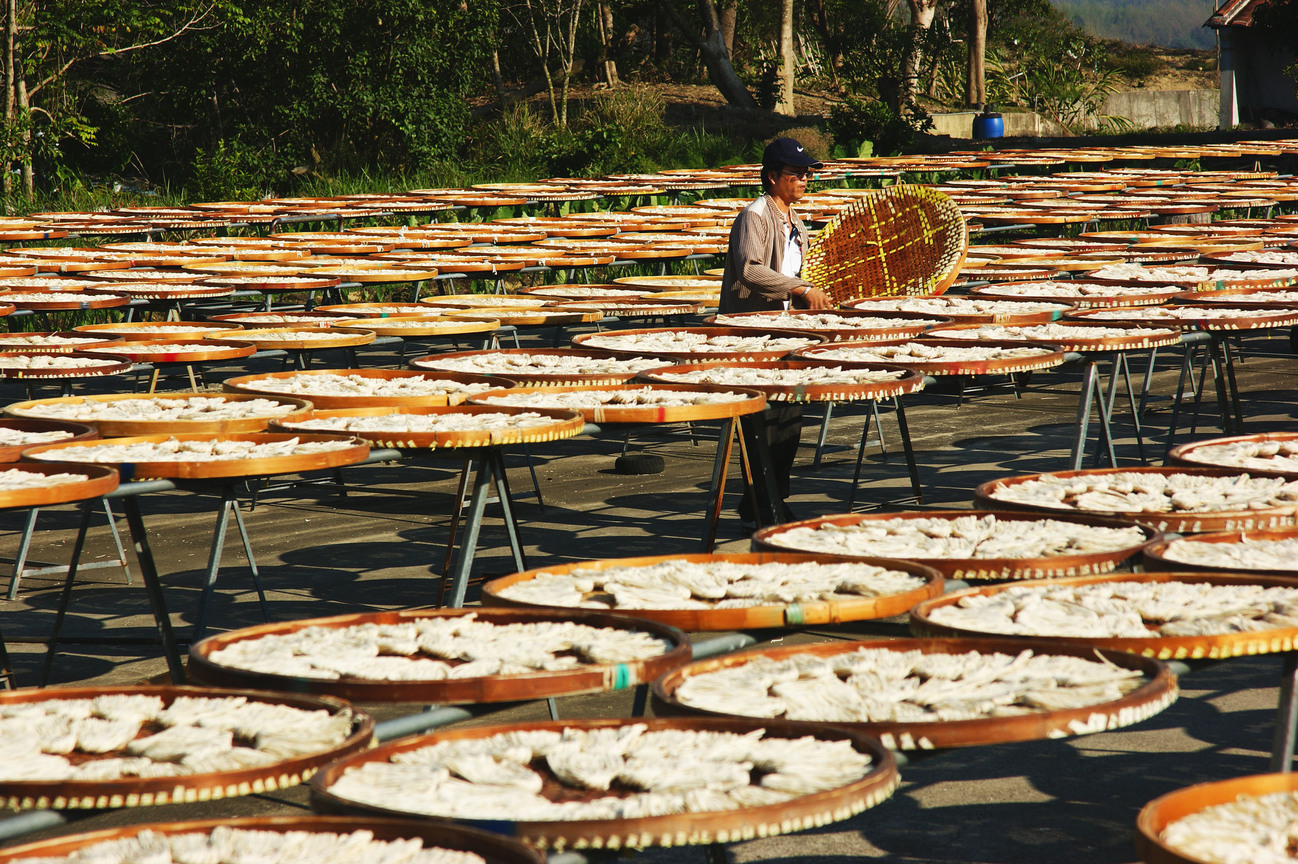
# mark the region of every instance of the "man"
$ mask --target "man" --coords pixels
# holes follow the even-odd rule
[[[792,138],[777,138],[765,148],[760,177],[764,194],[738,214],[731,229],[719,307],[721,314],[794,308],[827,309],[835,305],[830,297],[799,276],[807,247],[807,230],[792,207],[804,196],[811,172],[824,166]],[[759,493],[764,521],[774,515],[788,522],[794,518],[783,500],[789,495],[789,477],[801,434],[802,408],[788,403],[776,403],[765,410],[766,440],[771,456],[770,466],[780,501],[765,502],[765,494]],[[758,513],[751,488],[746,488],[738,511],[744,528],[755,527]],[[750,458],[757,454],[756,424],[747,417],[741,421]]]

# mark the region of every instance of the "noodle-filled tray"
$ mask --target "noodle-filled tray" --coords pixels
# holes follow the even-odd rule
[[[552,441],[576,436],[584,429],[585,421],[581,414],[574,411],[460,405],[462,406],[401,408],[388,407],[339,409],[316,411],[307,416],[273,422],[272,430],[296,434],[301,432],[348,435],[366,439],[373,446],[408,449],[468,448]]]
[[[476,829],[408,820],[355,817],[290,816],[284,817],[224,819],[134,825],[65,836],[0,849],[0,864],[25,861],[29,864],[125,864],[146,858],[154,864],[182,864],[199,858],[209,864],[246,864],[252,856],[265,864],[316,864],[328,860],[344,860],[358,864],[492,864],[545,864],[539,853],[515,841]]]
[[[661,678],[654,686],[655,713],[763,717],[808,721],[877,737],[891,750],[925,750],[1055,738],[1106,731],[1138,723],[1168,707],[1177,697],[1176,679],[1162,663],[1128,653],[1061,644],[1045,640],[975,639],[881,639],[855,642],[837,641],[751,650],[692,663]]]
[[[532,722],[449,730],[397,741],[337,762],[312,779],[312,804],[317,810],[446,819],[482,825],[542,849],[629,848],[734,842],[806,829],[849,818],[885,800],[899,784],[894,757],[876,741],[851,731],[778,721],[758,722],[734,718],[657,718],[641,720],[599,719]]]
[[[1293,859],[1291,838],[1294,823],[1298,820],[1298,775],[1290,772],[1240,777],[1186,787],[1164,795],[1148,803],[1138,814],[1136,845],[1142,860],[1148,864],[1279,864]]]
[[[1003,300],[965,296],[944,296],[933,297],[873,297],[857,298],[844,304],[845,308],[884,313],[903,311],[948,318],[958,323],[995,323],[1009,325],[1040,324],[1055,320],[1074,307],[1070,304],[1055,302]]]
[[[860,342],[834,343],[795,351],[794,358],[849,364],[893,364],[934,376],[951,375],[1001,374],[1035,370],[1057,366],[1064,362],[1064,351],[1052,344],[1005,340],[990,340],[973,344],[968,339],[919,339],[895,344]]]
[[[1120,324],[1106,325],[1102,323],[1050,322],[1045,324],[1022,326],[991,324],[967,324],[931,330],[932,338],[952,338],[976,340],[980,342],[988,340],[1016,340],[1051,343],[1067,351],[1086,353],[1145,350],[1173,345],[1181,340],[1180,330],[1175,328],[1140,327]]]
[[[841,560],[863,560],[881,556],[913,560],[933,568],[952,579],[1043,579],[1111,572],[1135,556],[1160,535],[1152,529],[1126,521],[1079,514],[1053,514],[1048,518],[1026,513],[954,510],[888,514],[841,514],[771,526],[758,531],[752,539],[757,549],[790,553],[811,553]]]
[[[353,464],[364,459],[369,453],[369,445],[360,439],[329,435],[262,433],[240,433],[216,436],[198,433],[185,433],[176,435],[159,434],[85,442],[46,445],[25,451],[24,458],[30,460],[90,463],[115,466],[127,479],[161,478],[194,479],[249,477],[302,472]]]
[[[352,319],[345,326],[356,327],[371,331],[380,336],[394,336],[406,338],[459,335],[474,333],[486,333],[500,328],[502,321],[485,313],[481,316],[460,316],[450,317],[414,315],[408,316],[388,316],[380,318]]]
[[[496,390],[472,395],[470,403],[479,405],[553,409],[577,411],[590,423],[668,423],[728,419],[758,412],[766,406],[765,395],[752,389],[703,385],[666,385],[629,383],[616,385],[530,387]]]
[[[306,351],[359,346],[371,343],[377,338],[375,332],[367,329],[353,329],[350,323],[347,328],[338,327],[326,328],[305,327],[259,328],[242,331],[237,338],[252,343],[262,350],[275,349]]]
[[[453,352],[427,355],[411,361],[411,368],[427,370],[444,370],[504,376],[520,386],[537,387],[567,384],[584,385],[623,384],[634,378],[638,372],[661,366],[663,361],[656,357],[616,357],[603,351],[572,348],[537,349],[521,348],[515,349]]]
[[[1220,304],[1187,304],[1182,305],[1117,309],[1086,310],[1067,314],[1067,318],[1092,322],[1120,322],[1146,326],[1166,326],[1192,330],[1217,331],[1243,331],[1293,326],[1298,323],[1298,309],[1291,307],[1283,309],[1248,307],[1231,307]]]
[[[86,424],[52,420],[25,418],[0,418],[0,463],[16,462],[24,450],[44,444],[60,441],[92,440],[100,435],[96,429]]]
[[[99,497],[117,488],[120,477],[115,469],[104,466],[63,463],[31,464],[18,463],[0,466],[0,509],[27,507],[41,507]]]
[[[325,694],[367,703],[391,702],[452,704],[533,700],[556,696],[624,689],[646,683],[688,662],[692,651],[683,633],[663,624],[597,610],[555,610],[476,608],[362,613],[260,625],[212,636],[190,648],[190,670],[197,681],[214,685]]]
[[[764,393],[768,401],[795,402],[832,402],[890,398],[918,391],[923,387],[923,376],[915,370],[878,366],[871,368],[856,363],[845,368],[830,361],[778,361],[726,361],[680,364],[655,368],[640,373],[638,377],[652,383],[670,386],[683,383],[746,387]]]
[[[74,331],[56,331],[52,332],[13,332],[0,334],[0,352],[18,351],[26,353],[63,353],[122,344],[123,340],[118,336],[97,337]]]
[[[604,351],[623,357],[652,355],[673,359],[735,359],[768,360],[781,359],[796,350],[827,342],[829,337],[809,331],[771,330],[756,332],[751,327],[692,327],[677,328],[625,329],[577,335],[572,340],[574,347]]]
[[[1082,281],[1065,280],[1061,281],[1047,280],[1033,283],[1007,283],[979,287],[971,290],[971,297],[992,300],[1010,300],[1022,302],[1044,302],[1071,303],[1075,308],[1108,307],[1136,307],[1162,304],[1180,296],[1183,289],[1159,284],[1139,283],[1119,285]]]
[[[129,341],[157,341],[161,339],[198,339],[210,337],[221,338],[230,338],[243,329],[239,324],[231,322],[201,321],[161,321],[157,322],[125,322],[83,325],[74,328],[75,332],[122,338]]]
[[[1298,483],[1278,478],[1253,476],[1237,469],[1190,467],[1143,467],[1067,471],[1003,478],[981,484],[975,491],[975,504],[991,509],[1002,508],[1039,513],[1078,512],[1117,517],[1153,527],[1160,531],[1183,533],[1274,528],[1298,524]]]
[[[829,337],[833,341],[878,341],[914,337],[929,329],[951,323],[952,319],[919,313],[872,311],[856,308],[839,310],[792,310],[718,314],[704,319],[708,325],[769,330],[808,331]]]
[[[1279,477],[1289,480],[1298,480],[1298,433],[1275,432],[1219,438],[1178,445],[1169,454],[1172,465],[1208,466],[1248,471],[1251,475]]]
[[[942,591],[942,577],[932,568],[912,562],[878,558],[849,562],[823,555],[758,552],[752,553],[670,555],[590,561],[539,568],[496,579],[484,586],[483,594],[489,603],[530,608],[602,608],[660,622],[692,632],[802,626],[891,617]]]
[[[1210,533],[1161,540],[1146,547],[1143,553],[1146,569],[1157,571],[1205,571],[1267,574],[1298,579],[1298,528]]]
[[[365,749],[372,737],[373,720],[334,698],[251,691],[172,686],[27,688],[0,693],[0,718],[9,752],[0,764],[0,798],[9,807],[28,809],[105,809],[207,800],[272,791],[301,783],[330,761]]]
[[[500,386],[500,378],[461,372],[358,369],[331,369],[281,372],[240,376],[226,380],[223,385],[226,392],[277,396],[291,396],[309,399],[316,409],[386,406],[410,407],[455,405],[462,403],[471,395]]]
[[[141,341],[137,340],[109,343],[103,346],[83,349],[90,353],[119,355],[126,357],[136,363],[199,363],[248,357],[258,351],[258,346],[250,342],[219,339],[160,339],[156,341]]]
[[[117,394],[52,398],[13,403],[4,408],[4,413],[15,418],[34,418],[85,423],[95,426],[104,438],[165,433],[227,434],[264,431],[271,420],[306,415],[311,409],[310,401],[288,397],[227,394]]]
[[[59,353],[19,352],[0,352],[0,378],[29,379],[59,379],[93,377],[117,374],[129,371],[133,365],[131,360],[124,356],[112,354],[100,354],[78,351]]]
[[[911,631],[923,636],[1047,638],[1072,645],[1131,652],[1156,659],[1225,659],[1237,656],[1292,651],[1298,644],[1298,583],[1294,579],[1265,575],[1211,572],[1153,572],[1022,582],[957,591],[919,604],[911,612]]]

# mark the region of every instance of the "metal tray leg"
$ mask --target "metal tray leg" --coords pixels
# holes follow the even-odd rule
[[[706,526],[702,546],[703,553],[711,553],[715,546],[715,541],[730,459],[733,451],[733,442],[735,434],[735,424],[733,418],[724,419],[719,428],[718,438],[709,490],[709,501]]]

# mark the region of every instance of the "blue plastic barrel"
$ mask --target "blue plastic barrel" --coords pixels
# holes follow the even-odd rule
[[[989,138],[1001,138],[1004,134],[1004,122],[1001,114],[993,112],[985,112],[976,116],[973,121],[972,130],[973,137],[978,139]]]

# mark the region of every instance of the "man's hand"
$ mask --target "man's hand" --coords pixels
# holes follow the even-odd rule
[[[831,297],[822,290],[812,287],[804,287],[795,290],[791,295],[792,299],[791,304],[793,308],[820,310],[834,308],[834,303]]]

